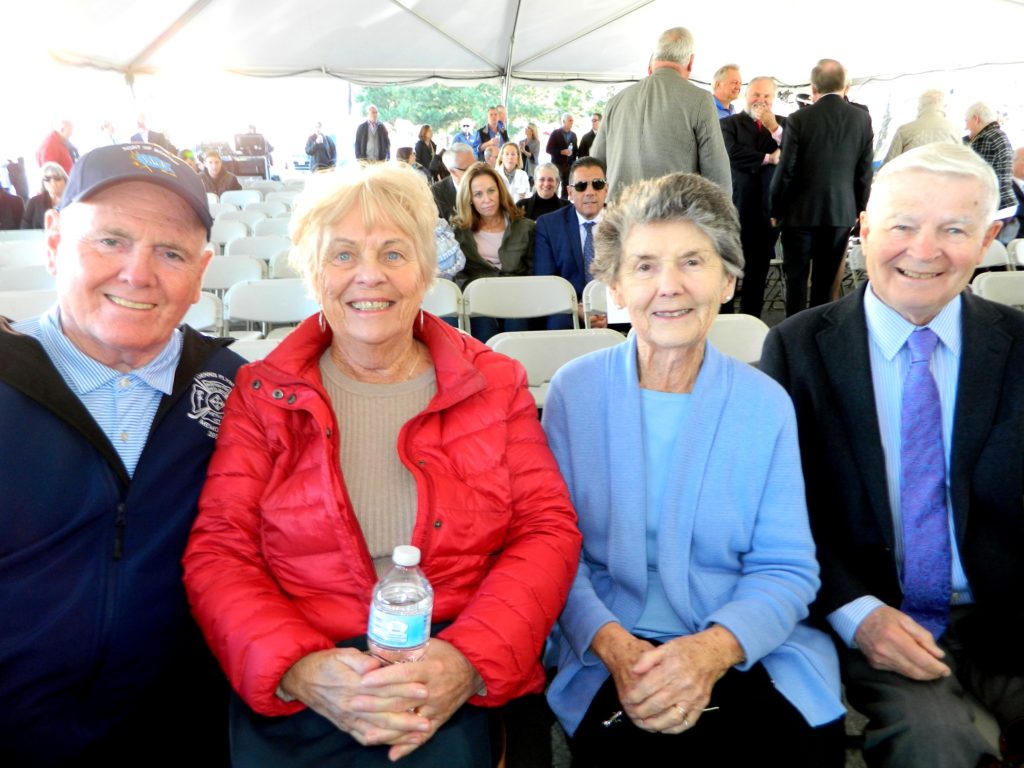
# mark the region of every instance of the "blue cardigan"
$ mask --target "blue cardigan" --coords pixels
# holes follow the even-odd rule
[[[698,633],[716,622],[733,632],[746,654],[741,671],[761,661],[778,689],[814,727],[843,716],[837,658],[830,638],[803,622],[819,585],[818,567],[808,523],[793,407],[785,391],[765,375],[708,347],[694,387],[688,438],[677,442],[675,462],[680,469],[666,490],[656,559],[666,595],[689,632]],[[551,382],[543,414],[544,426],[579,515],[584,547],[576,578],[549,647],[559,670],[548,691],[548,701],[568,733],[574,734],[593,697],[610,673],[589,647],[600,626],[616,621],[631,630],[642,612],[646,591],[645,472],[636,465],[644,456],[635,337],[620,345],[584,356],[561,368]]]

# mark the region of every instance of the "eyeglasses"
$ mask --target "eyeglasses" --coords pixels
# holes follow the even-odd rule
[[[605,188],[607,184],[606,180],[602,179],[595,179],[590,181],[579,181],[572,184],[572,188],[579,192],[584,192],[587,188],[589,183],[595,191],[599,191]]]
[[[62,176],[51,175],[47,175],[43,177],[43,181],[46,182],[65,181],[66,178]]]
[[[464,129],[468,129],[471,128],[471,124],[467,123],[460,126]]]

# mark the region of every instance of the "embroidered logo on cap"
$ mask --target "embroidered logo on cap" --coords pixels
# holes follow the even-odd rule
[[[200,425],[206,429],[209,437],[215,439],[218,434],[223,415],[226,400],[233,387],[233,381],[218,373],[208,371],[197,374],[194,379],[190,397],[191,409],[188,415],[190,419],[196,420]]]
[[[169,176],[176,177],[178,176],[172,164],[166,159],[154,154],[138,152],[133,150],[130,154],[131,159],[134,165],[139,168],[145,169],[151,172],[161,172]]]

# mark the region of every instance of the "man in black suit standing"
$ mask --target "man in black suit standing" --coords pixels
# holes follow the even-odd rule
[[[980,298],[964,290],[1001,225],[994,218],[999,197],[994,172],[967,147],[935,143],[904,152],[881,169],[860,224],[869,283],[837,302],[797,314],[770,331],[759,366],[788,389],[796,410],[809,514],[821,568],[821,586],[811,613],[833,629],[851,705],[869,717],[864,754],[869,766],[951,768],[1021,764],[1024,759],[1024,656],[1019,645],[1024,628],[1024,364],[1024,313]],[[1005,764],[973,725],[965,689],[993,714],[1003,732]]]
[[[137,118],[137,132],[131,136],[131,141],[137,143],[147,143],[154,144],[163,148],[173,155],[177,154],[178,150],[167,138],[164,134],[156,131],[152,131],[147,128],[145,115],[140,113]]]
[[[772,110],[776,89],[771,77],[756,77],[747,85],[746,96],[747,110],[720,120],[720,125],[731,165],[733,202],[739,214],[742,244],[745,262],[740,301],[740,312],[758,317],[761,313],[766,279],[779,231],[770,221],[769,198],[770,185],[780,158],[780,149],[786,118],[775,116]]]
[[[867,202],[872,174],[872,132],[870,116],[866,111],[848,103],[844,97],[847,82],[845,68],[835,60],[821,59],[811,72],[812,105],[790,115],[784,135],[780,163],[771,185],[771,215],[781,225],[786,283],[786,315],[791,315],[805,308],[812,257],[814,266],[810,292],[810,306],[816,306],[830,301],[831,287],[842,260],[850,231]]]
[[[564,113],[561,118],[562,122],[561,128],[553,130],[550,134],[545,150],[550,156],[552,161],[559,169],[562,181],[562,197],[566,198],[568,194],[568,186],[570,171],[578,156],[579,143],[576,133],[572,131],[574,119],[570,113]]]

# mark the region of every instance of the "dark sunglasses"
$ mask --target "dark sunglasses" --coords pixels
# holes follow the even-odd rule
[[[605,188],[607,184],[606,180],[602,179],[596,179],[591,181],[580,181],[576,182],[571,185],[577,192],[584,192],[587,188],[589,183],[595,191],[599,191]]]
[[[65,177],[59,176],[54,176],[48,175],[43,177],[43,181],[48,182],[52,182],[60,180],[62,181],[65,180]]]

